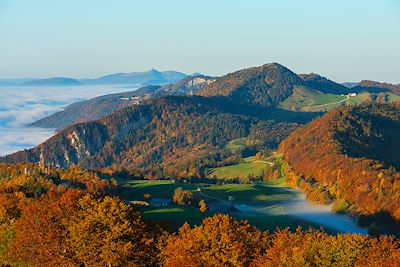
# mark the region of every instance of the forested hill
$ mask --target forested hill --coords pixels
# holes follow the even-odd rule
[[[62,129],[70,125],[77,123],[97,120],[107,116],[120,109],[137,105],[133,98],[138,97],[144,97],[152,94],[161,87],[159,86],[147,86],[131,92],[113,94],[101,96],[92,99],[74,103],[68,106],[62,111],[57,112],[51,115],[36,121],[29,125],[33,127],[49,128]]]
[[[360,92],[364,91],[371,92],[391,92],[395,94],[400,95],[400,85],[396,85],[387,83],[376,82],[376,81],[363,80],[357,85],[359,86],[354,87],[355,90]]]
[[[308,198],[322,202],[327,202],[335,198],[334,209],[341,211],[349,211],[360,215],[373,216],[385,213],[400,221],[400,144],[399,140],[400,124],[400,104],[366,104],[356,107],[348,107],[333,111],[303,128],[293,133],[281,143],[280,148],[288,165],[287,173],[292,185],[300,187],[307,192]]]
[[[145,174],[146,178],[175,177],[201,177],[203,168],[214,165],[218,162],[233,161],[238,158],[224,148],[227,142],[239,138],[250,136],[256,132],[264,131],[268,133],[262,140],[258,140],[258,149],[275,146],[292,131],[297,128],[299,124],[291,123],[270,121],[267,113],[254,112],[248,109],[241,108],[218,98],[186,97],[173,96],[150,100],[141,105],[120,110],[105,118],[97,121],[73,125],[63,130],[47,141],[32,149],[12,154],[1,159],[6,162],[39,162],[66,167],[78,164],[88,168],[112,167],[119,170],[126,170],[131,173]]]
[[[302,83],[302,80],[295,74],[284,66],[276,63],[272,63],[257,67],[250,68],[226,75],[220,78],[216,81],[199,92],[199,95],[210,97],[211,96],[223,96],[228,97],[233,101],[241,104],[250,105],[255,105],[263,107],[272,108],[276,107],[280,102],[284,100],[292,94],[294,86]]]
[[[233,101],[241,104],[264,107],[265,108],[275,108],[294,93],[295,87],[303,87],[317,91],[322,94],[334,94],[338,95],[352,93],[351,89],[316,74],[303,74],[297,75],[287,68],[277,63],[271,63],[259,67],[255,67],[242,70],[223,76],[199,92],[199,95],[208,97],[215,96],[224,96],[229,98]]]

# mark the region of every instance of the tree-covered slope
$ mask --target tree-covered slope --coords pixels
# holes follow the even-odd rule
[[[228,97],[234,102],[246,105],[255,105],[266,108],[274,108],[282,101],[291,95],[294,86],[297,85],[302,84],[302,80],[295,74],[284,66],[276,63],[272,63],[258,67],[250,68],[226,75],[216,80],[216,81],[199,92],[199,95],[210,97],[215,96],[223,96]]]
[[[316,102],[314,95],[319,93],[319,97],[325,98],[334,95],[338,97],[343,94],[353,93],[352,89],[343,86],[317,74],[301,74],[297,75],[282,65],[275,63],[271,63],[259,67],[255,67],[242,70],[226,75],[216,80],[216,81],[199,92],[200,95],[209,97],[216,96],[224,96],[229,98],[233,101],[241,104],[266,108],[275,108],[282,107],[282,102],[295,101],[290,105],[305,107],[307,102],[312,103]],[[305,99],[296,99],[296,88],[304,88],[309,91],[316,92],[305,96]],[[325,105],[324,99],[319,102]]]
[[[344,86],[326,78],[314,73],[310,73],[312,74],[299,74],[299,76],[302,80],[304,85],[313,89],[321,92],[327,94],[334,94],[336,95],[352,93],[352,89]]]
[[[364,91],[369,92],[377,93],[378,92],[391,92],[395,94],[400,95],[400,85],[396,85],[387,83],[383,83],[374,81],[367,80],[363,80],[355,87],[353,89],[360,92]]]
[[[298,127],[297,124],[291,124],[284,122],[264,125],[259,123],[270,119],[267,112],[263,114],[235,106],[230,103],[217,98],[171,96],[147,101],[143,104],[120,110],[105,118],[97,121],[77,124],[66,128],[44,143],[32,149],[12,154],[0,160],[8,162],[38,162],[65,167],[79,164],[87,168],[112,167],[119,170],[126,170],[131,173],[146,173],[147,177],[161,177],[171,175],[200,177],[203,168],[227,160],[235,160],[234,155],[224,149],[225,144],[231,140],[247,136],[253,131],[263,129],[270,132],[270,141],[258,143],[265,147],[277,145],[289,132]],[[267,128],[273,125],[274,131]]]
[[[91,99],[74,103],[68,106],[63,110],[46,117],[33,122],[30,126],[34,127],[49,128],[62,129],[73,124],[90,121],[97,120],[107,116],[118,110],[128,107],[134,106],[138,104],[138,100],[144,98],[149,95],[152,95],[161,86],[147,86],[131,92],[113,94],[101,96]]]
[[[371,216],[385,213],[400,221],[400,144],[399,140],[400,124],[400,106],[396,104],[366,104],[356,107],[345,107],[331,112],[301,129],[293,133],[281,143],[280,150],[289,166],[287,170],[288,178],[294,186],[300,187],[307,192],[309,198],[322,202],[329,202],[331,198],[335,199],[334,208],[340,210],[346,210],[361,215]]]

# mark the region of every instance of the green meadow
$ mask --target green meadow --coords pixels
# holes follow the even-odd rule
[[[221,185],[200,183],[194,184],[179,183],[171,181],[150,181],[137,180],[131,181],[122,179],[118,179],[119,183],[125,190],[122,196],[128,201],[143,200],[143,194],[150,194],[152,198],[167,199],[172,199],[173,193],[176,188],[180,187],[186,190],[192,191],[196,199],[203,199],[211,205],[218,203],[222,203],[228,208],[229,197],[233,197],[233,201],[235,205],[247,205],[256,206],[271,205],[272,215],[237,212],[230,213],[231,216],[242,220],[247,220],[253,225],[264,230],[271,230],[288,227],[294,229],[299,226],[304,228],[315,227],[316,225],[287,215],[283,215],[276,203],[287,201],[296,198],[296,192],[288,188],[283,179],[273,181],[252,183],[248,184],[225,184]],[[188,207],[178,206],[172,203],[166,206],[151,206],[142,208],[144,219],[169,225],[171,229],[176,229],[186,222],[192,225],[199,225],[203,219],[203,215],[199,211],[196,206]],[[215,211],[209,211],[204,215],[208,217],[220,212]]]
[[[246,147],[247,138],[246,137],[244,138],[235,139],[229,142],[228,143],[225,147],[225,149],[231,152],[231,153],[235,153],[239,152]]]
[[[226,179],[226,180],[238,178],[242,179],[246,179],[250,176],[258,177],[256,176],[262,176],[265,169],[271,166],[272,163],[262,160],[258,160],[253,156],[253,157],[244,158],[244,162],[239,164],[210,169],[209,176],[210,178],[214,178]]]
[[[280,104],[281,109],[297,111],[314,112],[328,111],[337,107],[341,106],[341,101],[345,101],[348,97],[339,95],[331,94],[325,94],[315,90],[305,87],[299,86],[294,89],[293,94]]]

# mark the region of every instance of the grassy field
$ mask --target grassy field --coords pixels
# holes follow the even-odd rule
[[[224,179],[233,179],[237,178],[246,179],[250,176],[248,175],[257,176],[261,176],[264,170],[270,166],[271,164],[265,161],[258,160],[254,157],[249,157],[244,159],[245,161],[244,163],[216,168],[210,169],[209,177],[214,177]]]
[[[154,198],[167,199],[171,199],[175,189],[179,187],[183,188],[185,190],[189,190],[194,191],[198,186],[194,184],[190,184],[176,183],[169,181],[150,181],[144,180],[136,181],[138,180],[132,181],[119,179],[118,183],[124,188],[124,192],[121,193],[121,197],[127,200],[142,200],[144,194],[150,194]]]
[[[294,199],[297,194],[292,190],[286,187],[284,179],[266,182],[261,182],[250,184],[227,184],[223,185],[205,184],[189,184],[177,183],[170,181],[132,181],[119,179],[119,184],[126,189],[125,194],[120,196],[128,201],[135,200],[141,200],[144,194],[151,194],[153,198],[158,198],[171,199],[175,189],[181,187],[186,190],[190,190],[195,194],[198,199],[205,199],[207,203],[212,203],[212,201],[221,201],[227,203],[229,196],[234,196],[234,205],[250,205],[255,207],[269,204],[273,206],[276,202]],[[192,225],[200,225],[203,218],[203,216],[196,207],[184,207],[178,206],[172,205],[156,207],[152,206],[142,208],[144,219],[167,224],[172,230],[176,230],[186,222]],[[313,227],[317,227],[317,225],[301,220],[297,218],[281,214],[279,210],[271,215],[260,214],[234,213],[229,215],[240,220],[247,220],[253,225],[263,230],[274,230],[277,228],[284,228],[288,227],[295,230],[299,225],[304,228]],[[208,211],[206,217],[214,215],[214,212]],[[201,192],[196,191],[200,188]]]
[[[203,215],[198,210],[184,207],[164,207],[162,208],[148,208],[143,211],[144,219],[158,222],[166,224],[173,230],[180,228],[185,222],[192,226],[199,225],[203,219]],[[246,220],[252,225],[262,230],[274,231],[278,228],[289,228],[293,230],[299,227],[306,229],[310,227],[318,228],[318,226],[314,224],[289,216],[279,215],[274,216],[260,215],[231,214],[231,216],[238,220]],[[210,217],[215,214],[211,212],[207,212],[205,217]]]
[[[174,230],[180,227],[186,222],[192,225],[199,225],[203,219],[203,215],[196,209],[184,207],[172,206],[173,207],[147,208],[143,211],[143,215],[146,220],[156,221],[160,222],[164,222],[170,225]],[[208,217],[213,215],[213,213],[209,212],[205,215]]]
[[[132,181],[124,180],[126,181],[118,184],[122,185],[126,190],[125,195],[122,195],[123,198],[129,200],[142,200],[143,194],[149,194],[154,198],[167,199],[171,199],[175,189],[179,187],[195,192],[196,192],[199,187],[201,189],[201,193],[212,198],[216,198],[227,201],[229,196],[235,197],[235,203],[260,204],[272,201],[284,201],[294,197],[293,191],[287,188],[283,179],[273,181],[252,183],[250,184],[226,184],[222,185],[208,184],[191,184],[177,183],[169,181]]]
[[[326,94],[319,92],[315,90],[304,87],[296,87],[294,90],[292,95],[280,104],[280,108],[287,110],[301,111],[310,112],[317,112],[330,110],[335,108],[341,105],[339,101],[345,100],[347,96],[343,96],[331,94]]]
[[[252,183],[253,184],[237,184],[215,185],[201,188],[203,194],[216,198],[222,199],[227,201],[229,196],[235,197],[235,204],[241,204],[262,205],[267,202],[278,201],[286,201],[292,199],[296,196],[294,192],[286,187],[284,179],[280,179],[275,181]]]
[[[298,111],[311,112],[322,112],[329,111],[333,109],[337,108],[343,105],[360,105],[360,104],[371,100],[371,94],[366,92],[365,93],[361,93],[354,97],[349,97],[347,100],[347,96],[336,95],[332,94],[325,94],[306,87],[300,87],[295,87],[292,95],[280,104],[280,108],[286,110]],[[396,102],[400,101],[400,96],[396,95],[392,93],[384,93],[387,102]]]
[[[240,139],[236,139],[229,142],[228,143],[225,147],[225,149],[231,152],[231,153],[235,153],[240,152],[244,147],[245,149],[246,145],[247,138],[238,138]]]
[[[400,96],[392,93],[387,93],[387,97],[390,103],[391,102],[400,102]]]
[[[362,103],[370,100],[371,98],[371,94],[369,93],[361,93],[354,97],[350,97],[348,101],[346,101],[346,104],[349,105],[358,105],[362,104]]]

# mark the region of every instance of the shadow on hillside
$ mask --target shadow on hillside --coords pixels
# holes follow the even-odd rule
[[[383,234],[386,235],[392,235],[398,238],[400,237],[400,222],[396,221],[389,213],[385,212],[380,212],[370,215],[362,215],[358,217],[358,221],[361,226],[368,227],[370,235],[374,236],[378,236]]]
[[[292,111],[284,110],[276,108],[269,108],[261,107],[253,105],[249,106],[241,104],[231,100],[226,97],[211,97],[207,98],[203,98],[202,100],[206,99],[209,103],[213,103],[214,106],[217,106],[224,111],[234,114],[241,115],[245,115],[255,117],[261,119],[267,119],[274,120],[278,122],[295,122],[299,123],[304,124],[314,119],[323,115],[323,112],[304,112]]]

